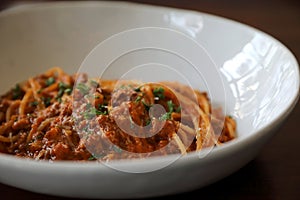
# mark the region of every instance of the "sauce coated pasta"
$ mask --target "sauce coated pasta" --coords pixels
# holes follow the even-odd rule
[[[143,83],[138,81],[124,81],[91,79],[85,74],[68,75],[61,68],[55,67],[44,73],[18,84],[0,98],[0,152],[23,157],[46,160],[94,160],[98,159],[105,160],[139,158],[177,153],[184,154],[194,151],[200,151],[204,148],[216,146],[236,138],[236,122],[229,116],[224,116],[220,110],[212,110],[211,104],[206,93],[191,89],[187,86],[174,82]]]

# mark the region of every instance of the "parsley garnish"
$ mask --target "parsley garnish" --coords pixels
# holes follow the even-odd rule
[[[83,113],[85,119],[91,119],[98,115],[106,115],[107,113],[107,111],[103,109],[105,109],[106,108],[102,105],[99,105],[98,108],[100,109],[96,109],[95,106],[94,108],[92,104],[88,103],[86,106],[86,112],[84,112],[84,115]]]
[[[56,80],[52,77],[49,77],[46,81],[45,83],[47,87],[48,86],[52,85],[55,81]]]
[[[38,101],[34,101],[29,104],[32,106],[37,106],[38,105]]]
[[[149,111],[152,105],[147,104],[143,99],[142,102],[147,112],[148,111]]]
[[[59,89],[64,88],[68,88],[69,86],[63,82],[59,82],[59,86],[58,84],[59,88]]]
[[[174,110],[175,103],[174,105],[172,101],[173,100],[169,100],[168,102],[167,100],[168,112],[164,113],[160,118],[159,116],[159,120],[160,120],[162,121],[171,119],[171,115]]]
[[[139,87],[134,89],[135,92],[140,92],[141,90],[141,86]]]
[[[51,103],[51,98],[49,97],[41,97],[42,101],[43,101],[45,106],[48,107]]]
[[[89,109],[84,113],[84,118],[87,119],[91,119],[97,115],[97,111],[96,108],[93,107]]]
[[[97,156],[96,158],[94,154],[90,154],[92,155],[87,159],[90,160],[88,161],[97,160]]]
[[[108,111],[105,105],[101,104],[99,104],[98,107],[98,113],[101,115],[107,115],[108,113]]]
[[[153,90],[153,92],[154,96],[159,98],[160,99],[164,99],[165,97],[164,92],[164,88],[160,87],[156,88]]]
[[[64,92],[64,89],[62,88],[60,88],[57,94],[57,98],[56,96],[57,99],[63,96]]]
[[[180,113],[181,111],[181,107],[179,105],[175,111],[176,113]]]
[[[89,89],[90,89],[86,84],[82,83],[78,83],[76,87],[79,91],[80,89],[80,92],[84,95],[88,94],[89,93]]]
[[[151,123],[151,119],[150,118],[146,120],[146,126],[147,126]]]
[[[61,98],[65,92],[66,93],[69,95],[71,94],[72,90],[70,86],[62,82],[60,82],[58,86],[59,88],[58,95],[57,93],[56,99],[60,102],[61,102]]]
[[[90,85],[94,87],[95,88],[96,88],[100,85],[99,84],[98,82],[94,80],[90,80]]]
[[[15,84],[17,85],[13,88],[12,92],[12,96],[13,100],[20,98],[22,96],[22,92],[20,87],[19,84]]]
[[[65,94],[66,92],[69,96],[72,92],[72,89],[71,88],[67,88],[65,91]]]
[[[168,110],[171,114],[174,110],[175,103],[174,105],[172,101],[173,100],[168,100],[170,101],[167,101]]]
[[[165,113],[160,117],[159,118],[160,121],[163,121],[171,119],[171,113],[167,112],[168,113]]]
[[[90,161],[96,160],[102,158],[106,155],[105,153],[101,153],[97,155],[95,154],[91,154],[91,156],[87,159]]]
[[[135,100],[136,103],[140,101],[141,101],[142,97],[140,96],[138,96]]]

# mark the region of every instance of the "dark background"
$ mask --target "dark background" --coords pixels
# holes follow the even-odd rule
[[[173,199],[176,197],[187,199],[195,198],[200,199],[262,199],[266,200],[271,199],[300,199],[300,155],[299,151],[300,139],[300,106],[299,101],[296,107],[283,126],[278,130],[276,134],[255,159],[247,165],[232,175],[216,183],[201,189],[174,196],[162,197],[165,199]],[[300,58],[300,0],[197,0],[134,0],[133,2],[145,3],[193,10],[210,13],[228,18],[253,26],[271,35],[279,40],[289,48],[294,54],[299,62]],[[52,200],[65,198],[60,198],[32,193],[4,185],[0,183],[0,195],[1,199],[39,199]],[[0,11],[21,1],[0,0]]]

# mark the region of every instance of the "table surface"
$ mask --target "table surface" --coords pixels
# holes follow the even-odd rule
[[[201,189],[177,195],[176,197],[183,198],[189,198],[194,197],[201,198],[224,199],[294,199],[300,199],[300,155],[298,147],[300,139],[300,132],[298,125],[300,118],[300,104],[299,102],[287,120],[268,144],[263,149],[257,157],[247,165],[232,175],[218,182]],[[299,62],[300,60],[300,0],[294,0],[212,0],[134,0],[133,2],[152,4],[193,10],[210,13],[228,18],[253,26],[275,37],[287,46],[294,54]],[[1,199],[43,199],[48,200],[61,199],[67,199],[65,198],[56,197],[37,194],[0,184],[0,191]],[[18,1],[0,0],[0,9],[3,9]],[[175,196],[168,196],[163,199],[173,199]]]

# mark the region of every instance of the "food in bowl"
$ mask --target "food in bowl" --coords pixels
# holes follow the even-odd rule
[[[22,157],[47,160],[108,160],[130,158],[138,158],[177,153],[185,154],[192,151],[199,151],[204,148],[222,144],[236,138],[236,122],[229,116],[224,116],[220,109],[212,113],[211,104],[206,93],[191,89],[185,85],[175,82],[143,83],[139,81],[90,79],[86,74],[67,75],[61,68],[56,67],[17,85],[0,98],[0,152],[11,154]]]

